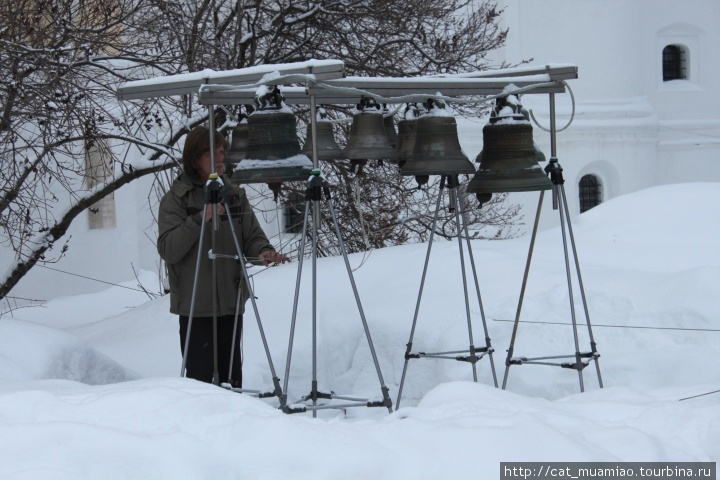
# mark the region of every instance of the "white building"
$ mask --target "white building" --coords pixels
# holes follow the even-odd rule
[[[507,44],[495,58],[512,63],[531,59],[530,64],[564,63],[578,65],[579,78],[568,83],[574,95],[575,113],[569,128],[558,133],[557,155],[564,170],[565,186],[571,216],[610,198],[656,185],[700,181],[720,181],[720,6],[720,0],[540,0],[530,1],[500,0],[505,9],[501,22],[510,29]],[[108,286],[97,281],[80,279],[79,275],[107,282],[132,280],[133,268],[158,271],[159,261],[154,244],[156,233],[147,200],[151,181],[142,179],[117,191],[115,197],[115,228],[91,228],[87,213],[72,225],[70,249],[63,260],[52,267],[74,275],[36,266],[13,291],[13,296],[46,300],[57,296],[96,291]],[[482,119],[469,119],[461,124],[460,138],[464,151],[473,161],[482,147]],[[522,100],[542,125],[549,126],[548,95],[524,95]],[[569,94],[555,95],[558,129],[570,121],[571,99]],[[512,194],[510,202],[526,204],[526,221],[531,222],[537,202],[537,194]],[[556,225],[558,220],[546,194],[540,228]],[[535,126],[535,142],[549,158],[550,136]],[[267,218],[269,235],[280,229],[279,218]],[[9,252],[2,252],[3,268]]]
[[[530,64],[570,63],[578,66],[579,78],[568,82],[575,98],[575,116],[569,127],[557,135],[557,155],[563,170],[570,213],[574,216],[598,203],[651,186],[683,182],[720,181],[720,0],[690,0],[683,2],[667,0],[565,0],[520,1],[505,0],[498,3],[505,8],[501,21],[509,30],[508,40],[498,57],[512,63],[531,58]],[[524,95],[522,104],[532,110],[541,125],[549,127],[549,95]],[[570,94],[555,95],[557,127],[561,128],[569,122],[572,102]],[[550,136],[534,125],[535,142],[549,158]],[[541,226],[548,215],[557,216],[544,204]],[[525,211],[526,217],[534,215],[534,209]]]

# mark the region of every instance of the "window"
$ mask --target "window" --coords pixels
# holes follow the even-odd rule
[[[579,182],[580,212],[580,214],[598,205],[602,202],[601,187],[600,183],[595,175],[584,175]]]
[[[111,160],[109,148],[104,141],[88,140],[85,146],[85,163],[86,173],[85,182],[87,186],[91,188],[100,184],[112,175]],[[116,215],[114,193],[111,193],[97,202],[88,209],[89,229],[116,228]]]
[[[687,57],[685,49],[683,47],[676,45],[667,45],[663,50],[662,56],[663,66],[663,81],[668,81],[687,78],[686,71],[686,57]]]
[[[287,233],[294,234],[301,233],[303,229],[304,213],[306,204],[304,195],[298,192],[290,192],[288,201],[285,206],[285,210],[284,214],[285,220],[285,232]]]

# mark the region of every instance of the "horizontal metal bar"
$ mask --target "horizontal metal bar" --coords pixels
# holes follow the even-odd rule
[[[551,80],[569,80],[578,78],[578,66],[571,64],[547,64],[539,66],[526,66],[503,69],[455,74],[447,74],[437,75],[437,77],[444,78],[485,78],[512,77],[533,75],[548,74]]]
[[[322,81],[344,77],[344,62],[337,60],[307,60],[309,61],[285,64],[269,64],[224,71],[216,71],[208,69],[201,71],[128,82],[121,84],[118,90],[118,96],[120,100],[140,99],[197,93],[200,86],[208,84],[237,85],[254,84],[260,82],[266,75],[276,73],[283,75],[313,75],[316,81]],[[272,79],[268,79],[266,84],[272,84]],[[292,79],[286,83],[294,83]]]
[[[435,82],[424,84],[420,86],[410,83],[405,87],[399,86],[379,86],[367,85],[350,87],[328,82],[313,85],[305,89],[301,87],[286,87],[282,91],[286,104],[310,104],[310,95],[315,95],[317,104],[349,105],[358,103],[362,95],[374,97],[382,103],[399,103],[422,102],[439,94],[446,97],[466,97],[496,95],[503,93],[510,84],[520,88],[542,85],[524,92],[530,94],[565,93],[565,86],[559,82],[547,82],[543,83],[524,81],[505,82],[484,80],[475,82],[466,80],[461,83],[450,81],[444,85],[442,79]],[[212,89],[209,85],[199,93],[199,103],[205,105],[216,105],[253,104],[256,93],[256,89]],[[329,89],[325,85],[334,87]]]

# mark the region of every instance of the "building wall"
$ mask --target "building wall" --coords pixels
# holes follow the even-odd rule
[[[681,4],[670,0],[548,0],[521,2],[499,1],[504,8],[503,23],[510,29],[507,44],[494,59],[514,63],[532,59],[529,64],[570,63],[578,66],[579,78],[568,82],[575,99],[575,117],[567,129],[557,133],[557,156],[564,170],[565,186],[571,215],[579,214],[578,182],[584,174],[594,174],[602,181],[603,201],[655,185],[684,182],[720,181],[720,64],[717,60],[720,47],[720,29],[716,26],[720,13],[720,2],[713,0],[690,0]],[[687,79],[664,82],[662,75],[662,50],[667,45],[683,45],[688,51]],[[549,95],[525,95],[522,99],[524,106],[532,110],[541,125],[549,126]],[[569,121],[572,102],[569,94],[555,95],[557,128],[562,128]],[[535,143],[549,156],[550,141],[549,134],[534,126]],[[559,222],[557,215],[544,206],[542,225],[553,226]],[[525,209],[525,215],[534,215],[534,210]]]

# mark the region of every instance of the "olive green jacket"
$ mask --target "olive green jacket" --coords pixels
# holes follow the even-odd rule
[[[206,202],[205,186],[194,182],[188,174],[183,172],[173,183],[169,191],[163,197],[159,206],[157,248],[161,258],[167,263],[170,289],[170,313],[190,316],[191,306],[203,211]],[[255,261],[261,252],[273,249],[254,214],[243,189],[232,184],[227,176],[223,176],[225,210],[229,210],[237,237],[244,256]],[[219,257],[215,260],[217,276],[217,315],[235,315],[239,285],[241,289],[240,313],[244,312],[244,303],[250,296],[242,274],[241,265],[237,260]],[[212,262],[207,253],[212,249],[212,239],[213,221],[208,221],[204,226],[201,257],[193,317],[213,317],[213,277]],[[237,247],[232,234],[227,214],[220,216],[219,229],[215,234],[214,254],[237,256]]]

